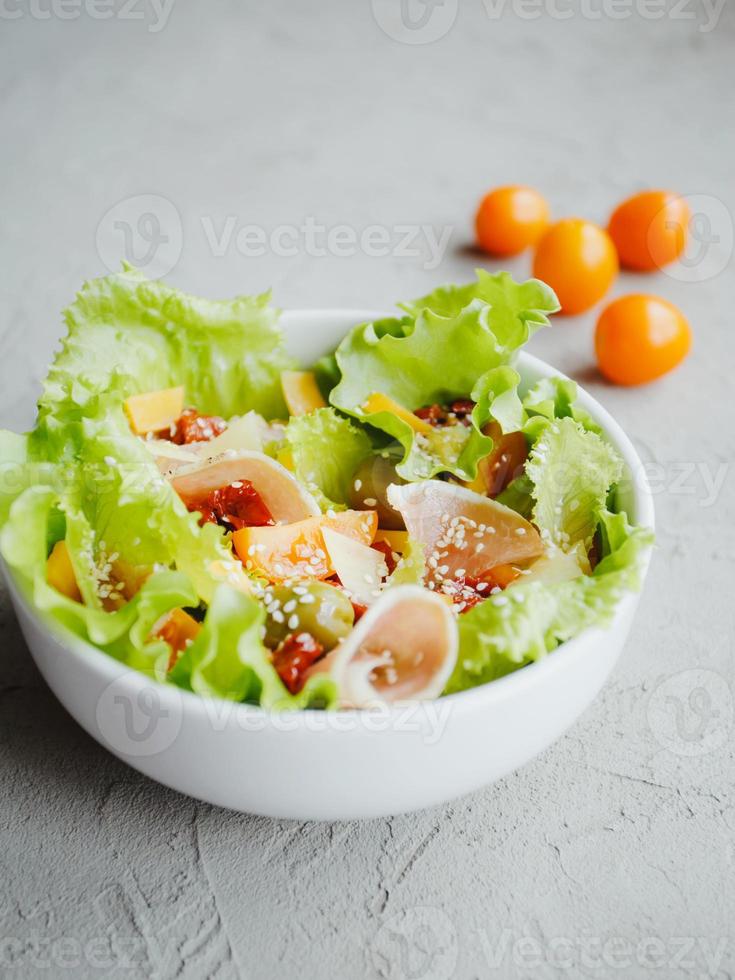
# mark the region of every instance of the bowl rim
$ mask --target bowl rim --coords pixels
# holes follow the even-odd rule
[[[25,587],[0,556],[0,561],[14,604],[20,604],[27,615],[81,662],[81,667],[99,674],[105,683],[155,684],[160,696],[180,699],[181,709],[206,713],[207,705],[225,703],[235,719],[239,713],[261,716],[264,721],[283,712],[192,692],[158,680],[117,660],[90,642],[78,636],[51,615],[34,607]],[[542,683],[548,673],[571,668],[579,657],[591,655],[589,645],[596,637],[616,630],[636,606],[646,578],[653,549],[651,545],[645,551],[641,565],[641,588],[639,592],[626,594],[619,603],[612,622],[604,629],[594,626],[587,628],[571,639],[562,643],[549,654],[501,678],[434,700],[452,706],[452,712],[473,710],[480,703],[486,706],[522,694],[526,687]],[[655,529],[655,515],[652,493],[642,460],[626,433],[609,412],[577,382],[578,402],[601,426],[606,437],[620,453],[629,475],[636,524]],[[394,315],[396,313],[360,308],[297,308],[282,311],[282,325],[287,329],[292,320],[321,322],[326,318],[352,320],[355,324]],[[523,378],[524,369],[538,372],[540,376],[553,376],[573,381],[544,360],[521,349],[514,364]],[[315,714],[323,715],[323,708],[301,708],[288,711],[290,722],[302,723]],[[365,708],[340,709],[340,716],[364,716]],[[383,707],[383,714],[396,716],[405,709],[400,705]]]

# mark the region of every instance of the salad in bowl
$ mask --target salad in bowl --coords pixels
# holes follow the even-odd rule
[[[434,699],[487,684],[545,657],[588,627],[609,624],[623,596],[636,590],[653,533],[630,523],[618,502],[623,462],[594,419],[578,403],[573,381],[548,376],[528,387],[514,366],[519,350],[559,307],[553,291],[538,279],[517,283],[506,273],[478,272],[475,283],[444,287],[400,307],[398,315],[355,325],[332,351],[312,365],[297,365],[288,354],[269,294],[215,302],[186,295],[127,266],[121,273],[86,283],[65,315],[68,332],[45,381],[36,426],[29,434],[1,433],[0,552],[16,583],[37,610],[116,660],[158,681],[197,694],[279,710],[352,708]]]

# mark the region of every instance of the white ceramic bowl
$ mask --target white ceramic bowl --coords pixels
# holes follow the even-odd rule
[[[638,601],[638,595],[625,597],[609,630],[589,629],[542,660],[493,683],[418,706],[372,711],[267,713],[258,708],[207,699],[147,680],[35,611],[8,574],[10,593],[25,638],[43,677],[66,709],[95,739],[134,768],[169,787],[217,805],[268,816],[302,819],[369,818],[414,810],[441,803],[499,779],[545,749],[571,725],[597,694],[622,650]],[[305,363],[331,349],[352,325],[381,314],[357,310],[312,310],[285,313],[284,325],[290,349]],[[633,520],[653,527],[653,502],[641,462],[624,432],[596,401],[580,390],[580,402],[601,425],[625,461],[627,472],[622,503]],[[558,372],[534,357],[522,353],[518,366],[526,384]]]

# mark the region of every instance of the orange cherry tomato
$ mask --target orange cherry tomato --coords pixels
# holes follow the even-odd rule
[[[620,204],[611,216],[608,231],[615,244],[622,267],[638,271],[651,271],[662,267],[676,260],[683,252],[686,242],[690,212],[686,201],[680,196],[669,192],[652,190],[636,194]]]
[[[691,345],[691,331],[686,319],[674,305],[658,297],[642,294],[631,294],[616,299],[605,308],[598,319],[595,336],[595,346],[598,364],[603,375],[614,383],[629,386],[649,382],[665,374],[679,364],[686,357]]]
[[[494,189],[481,200],[476,216],[476,236],[479,247],[492,255],[509,256],[517,254],[538,241],[549,222],[549,210],[547,202],[537,191],[525,186],[507,186]]]
[[[538,244],[533,265],[533,275],[550,285],[556,291],[563,313],[570,314],[580,313],[590,308],[604,296],[612,284],[618,272],[618,261],[614,245],[606,231],[591,222],[576,218],[569,218],[556,223],[544,234]]]

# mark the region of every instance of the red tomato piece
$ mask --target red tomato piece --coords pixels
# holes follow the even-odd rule
[[[238,530],[245,527],[274,526],[275,522],[270,512],[251,482],[243,480],[213,491],[199,501],[187,501],[189,511],[197,511],[201,513],[200,524],[215,523],[229,530]]]
[[[209,441],[226,430],[227,424],[223,419],[217,416],[209,416],[198,413],[196,409],[188,408],[182,414],[173,424],[171,431],[163,436],[176,444],[181,445],[197,442]]]
[[[272,654],[272,662],[283,683],[292,695],[300,692],[304,687],[306,680],[306,671],[324,654],[324,649],[310,633],[301,632],[296,634],[290,634]]]

